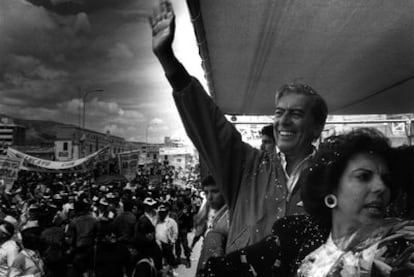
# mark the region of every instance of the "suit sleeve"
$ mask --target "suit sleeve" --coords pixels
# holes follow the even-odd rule
[[[190,77],[183,67],[171,76],[167,76],[175,89],[173,95],[176,105],[187,134],[199,152],[201,157],[206,163],[222,192],[231,210],[233,209],[241,184],[243,173],[246,167],[245,160],[251,160],[249,156],[256,151],[255,149],[243,142],[240,134],[233,125],[225,117],[223,113],[206,92],[200,83],[194,78]]]

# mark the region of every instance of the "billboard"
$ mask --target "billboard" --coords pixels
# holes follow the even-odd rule
[[[125,176],[129,181],[133,179],[135,177],[137,170],[138,165],[141,157],[141,151],[139,150],[134,150],[125,152],[118,154],[120,171],[121,175]]]
[[[15,159],[8,157],[0,157],[0,180],[3,180],[6,187],[6,190],[9,190],[12,186],[14,181],[18,178],[18,174],[20,166],[21,160]]]

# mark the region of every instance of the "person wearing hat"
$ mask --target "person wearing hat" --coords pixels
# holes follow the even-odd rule
[[[120,202],[120,198],[118,192],[114,191],[116,192],[110,192],[107,194],[106,195],[107,200],[109,204],[108,206],[109,216],[112,220],[120,213],[123,211],[122,203]]]
[[[16,241],[12,239],[14,232],[14,228],[12,224],[6,221],[2,220],[0,222],[0,276],[6,276],[6,275],[14,260],[18,254],[19,250],[19,246],[17,245]]]
[[[7,276],[10,277],[26,276],[41,277],[45,276],[44,269],[44,264],[40,254],[40,238],[41,230],[38,226],[34,226],[30,225],[22,228],[21,232],[23,248],[20,252],[16,257],[11,267],[10,268]]]
[[[157,242],[161,245],[163,256],[165,259],[167,264],[171,267],[177,267],[177,260],[173,252],[174,246],[178,236],[178,224],[174,219],[169,216],[169,208],[167,204],[161,204],[158,210],[158,217],[159,215],[158,221],[155,227],[156,232],[155,233]]]
[[[97,209],[95,212],[95,217],[99,220],[106,220],[113,219],[113,213],[109,211],[109,203],[105,197],[104,197],[99,200]]]
[[[155,233],[155,226],[157,222],[158,218],[157,215],[156,206],[157,202],[153,199],[149,197],[148,197],[143,200],[144,209],[144,214],[139,217],[135,226],[134,237],[134,242],[136,249],[140,248],[142,243],[144,243],[145,239],[145,234],[144,230],[153,229]]]
[[[87,269],[87,254],[90,249],[93,248],[96,236],[97,220],[90,212],[90,205],[85,199],[81,199],[74,203],[75,212],[75,216],[73,220],[69,223],[67,232],[66,233],[66,241],[70,248],[70,252],[73,256],[73,264],[74,276],[81,276]]]
[[[144,208],[144,214],[143,216],[147,218],[155,227],[156,224],[158,219],[157,214],[157,209],[156,211],[157,205],[157,201],[156,201],[152,198],[148,197],[146,198],[145,198],[143,202]]]

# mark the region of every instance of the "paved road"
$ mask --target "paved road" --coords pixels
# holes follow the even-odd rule
[[[196,244],[194,248],[193,249],[191,256],[191,267],[187,268],[183,265],[179,265],[179,267],[175,270],[179,277],[193,277],[195,276],[198,260],[198,258],[200,254],[202,242],[201,238]],[[189,245],[191,245],[193,239],[194,233],[189,233],[188,237]]]

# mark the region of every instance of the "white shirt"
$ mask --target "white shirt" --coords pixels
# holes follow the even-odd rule
[[[155,227],[156,231],[156,240],[162,242],[170,244],[173,243],[177,240],[178,234],[178,226],[175,220],[167,216],[162,222],[158,222]]]
[[[330,235],[326,243],[321,246],[317,249],[306,256],[298,270],[297,276],[302,277],[324,277],[333,272],[330,271],[335,270],[333,266],[340,266],[341,273],[344,276],[366,276],[365,274],[370,271],[375,257],[378,251],[381,253],[382,249],[378,249],[378,245],[381,237],[372,238],[369,247],[361,249],[363,251],[344,251],[335,244]],[[345,250],[353,240],[356,234],[355,233],[340,243]]]
[[[298,276],[302,277],[325,277],[331,268],[339,258],[344,252],[336,246],[332,239],[331,234],[326,242],[326,243],[321,246],[317,249],[306,256],[298,270]]]
[[[14,240],[9,240],[5,242],[0,246],[0,276],[6,276],[7,273],[19,252],[19,248],[17,244]]]
[[[10,269],[8,277],[17,277],[21,276],[23,277],[27,276],[34,277],[40,277],[44,276],[44,264],[38,252],[28,249],[23,249],[20,253]]]
[[[280,158],[283,171],[285,175],[287,181],[286,185],[289,192],[290,194],[293,191],[299,179],[301,171],[302,171],[303,167],[306,163],[307,160],[315,154],[316,150],[315,147],[313,150],[311,154],[310,154],[301,161],[294,169],[291,173],[290,176],[287,171],[287,166],[286,155],[282,152],[280,150],[277,146],[276,148],[276,152],[277,154]]]
[[[213,227],[213,223],[215,218],[217,214],[217,210],[210,208],[208,212],[207,223],[207,229],[205,233],[206,233],[212,229]]]

